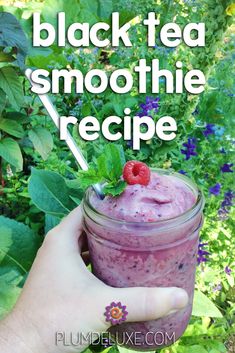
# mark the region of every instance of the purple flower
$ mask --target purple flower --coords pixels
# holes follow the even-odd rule
[[[225,271],[226,274],[231,275],[232,270],[227,266],[226,266],[224,271]]]
[[[222,290],[222,286],[220,282],[218,285],[217,285],[213,288],[213,292],[221,291]]]
[[[222,221],[223,220],[228,218],[229,211],[231,206],[233,206],[234,203],[233,200],[235,197],[235,193],[230,190],[226,192],[225,192],[224,196],[224,200],[222,201],[221,206],[218,212],[219,217]]]
[[[152,97],[148,97],[147,95],[146,100],[146,102],[140,105],[141,109],[142,109],[140,113],[139,114],[140,117],[147,116],[153,117],[150,114],[149,116],[149,112],[150,112],[154,111],[152,112],[157,113],[159,110],[159,103],[158,105],[160,98],[158,97],[156,98]]]
[[[233,170],[230,168],[232,168],[234,164],[232,163],[228,164],[226,163],[219,169],[224,173],[233,173]]]
[[[223,148],[222,148],[218,151],[222,154],[226,154],[226,150]]]
[[[180,170],[177,172],[183,175],[186,175],[187,173],[187,172],[183,170]]]
[[[203,130],[203,134],[206,138],[210,135],[215,133],[215,129],[214,131],[215,125],[213,124],[207,124],[204,131]]]
[[[196,148],[196,144],[197,140],[194,138],[189,138],[187,143],[185,143],[184,142],[183,147],[185,147],[185,149],[181,149],[181,153],[185,155],[186,159],[187,160],[188,160],[192,157],[190,156],[197,156]]]
[[[209,188],[209,189],[210,194],[214,194],[212,195],[218,196],[220,194],[221,186],[218,182],[215,186]]]
[[[120,324],[126,320],[128,313],[126,310],[126,306],[121,304],[121,302],[115,303],[116,302],[112,302],[110,305],[105,308],[106,310],[104,314],[107,322],[110,321],[112,325]]]
[[[224,194],[224,199],[221,205],[223,207],[229,207],[233,206],[233,200],[235,197],[235,193],[231,191],[229,191]]]
[[[209,261],[206,256],[210,255],[211,254],[207,251],[203,249],[209,244],[207,243],[203,243],[199,242],[198,251],[198,253],[197,262],[199,266],[202,262],[203,263]]]

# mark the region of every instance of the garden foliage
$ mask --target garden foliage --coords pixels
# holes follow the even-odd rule
[[[177,138],[171,142],[163,142],[156,137],[150,141],[142,142],[141,151],[133,151],[131,141],[122,141],[126,159],[138,159],[153,167],[172,169],[189,176],[200,186],[206,196],[205,220],[198,252],[198,262],[195,299],[192,319],[183,337],[172,347],[162,350],[162,353],[209,353],[234,352],[235,342],[232,335],[235,331],[235,243],[233,238],[235,233],[234,216],[235,185],[234,181],[235,147],[235,67],[235,34],[230,7],[232,0],[181,0],[171,1],[153,0],[147,1],[121,0],[75,0],[57,0],[34,1],[29,2],[19,1],[11,6],[0,6],[0,77],[0,208],[1,212],[0,221],[0,318],[10,311],[18,296],[45,234],[82,201],[85,186],[78,180],[79,168],[63,141],[59,140],[57,131],[37,97],[30,92],[30,86],[23,74],[25,67],[52,69],[69,68],[87,71],[92,68],[100,68],[110,72],[115,69],[135,66],[140,58],[146,58],[149,62],[154,58],[159,58],[161,66],[173,71],[175,62],[180,59],[184,64],[184,69],[197,68],[204,71],[207,77],[206,91],[199,97],[186,93],[170,95],[164,93],[164,79],[158,97],[151,95],[151,87],[146,95],[139,94],[135,88],[130,95],[116,95],[110,90],[98,95],[92,95],[86,92],[82,95],[69,94],[53,96],[53,101],[61,115],[75,115],[78,119],[91,114],[102,120],[109,115],[123,116],[123,108],[130,107],[134,113],[147,114],[157,121],[160,116],[169,115],[177,119],[178,127]],[[54,24],[56,12],[65,11],[68,23],[105,21],[109,23],[111,11],[120,11],[122,22],[133,21],[130,32],[133,48],[93,48],[75,50],[71,47],[59,48],[55,45],[50,48],[33,48],[31,44],[32,28],[31,14],[35,11],[41,11],[44,20]],[[155,48],[146,48],[146,29],[138,24],[149,11],[158,12],[162,24],[175,21],[183,27],[189,22],[206,22],[206,48],[187,48],[183,43],[176,49],[166,48],[158,44]],[[76,126],[71,132],[92,167],[105,148],[106,141],[101,138],[91,143],[80,140]],[[92,352],[107,350],[126,353],[123,347],[108,348],[102,345],[89,347]]]

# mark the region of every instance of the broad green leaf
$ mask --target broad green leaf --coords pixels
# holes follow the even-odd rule
[[[80,10],[79,17],[79,22],[84,23],[82,22],[87,22],[91,25],[95,24],[95,23],[99,22],[100,19],[98,15],[98,1],[96,0],[80,0],[81,12]]]
[[[0,90],[0,114],[2,113],[5,107],[6,103],[6,96],[5,92],[1,89]]]
[[[23,160],[20,148],[17,142],[11,138],[5,138],[1,140],[0,141],[0,156],[4,159],[10,164],[14,166],[17,169],[21,171],[23,167]]]
[[[226,275],[228,282],[231,287],[234,287],[235,281],[233,275]]]
[[[203,346],[199,345],[194,345],[192,346],[187,346],[187,350],[186,348],[187,353],[208,353],[208,352]]]
[[[4,267],[1,267],[0,270],[0,321],[7,314],[9,313],[14,306],[20,294],[21,290],[20,286],[19,285],[23,278],[20,273],[13,269],[9,269],[6,272]]]
[[[9,266],[13,266],[17,268],[17,270],[22,272],[23,274],[27,272],[30,268],[36,255],[36,253],[40,245],[40,238],[34,234],[34,232],[27,226],[22,223],[16,221],[12,219],[7,218],[3,216],[0,216],[0,228],[8,229],[7,230],[10,235],[12,239],[12,243],[6,255],[2,261],[1,265]]]
[[[34,204],[41,210],[46,213],[59,217],[67,214],[71,210],[76,206],[72,202],[69,196],[69,192],[64,179],[62,176],[55,172],[50,171],[33,169],[29,184],[29,193]]]
[[[12,244],[11,230],[9,228],[2,226],[0,226],[0,263],[6,255],[9,250],[9,249]]]
[[[40,155],[43,159],[45,161],[48,157],[53,148],[53,139],[51,133],[46,129],[42,127],[37,127],[29,131],[28,135],[35,149]]]
[[[22,85],[16,72],[14,68],[12,67],[3,67],[1,68],[0,69],[0,87],[6,94],[8,98],[11,105],[17,110],[21,108],[24,103],[24,97],[23,92]]]
[[[19,22],[18,21],[12,14],[4,12],[0,12],[0,34],[1,32],[0,41],[0,46],[3,47],[12,47],[17,49],[17,63],[22,69],[24,65],[24,61],[27,54],[28,44],[27,39],[23,31]]]
[[[74,196],[70,195],[71,200],[77,205],[77,206],[81,204],[81,199],[78,198]]]
[[[70,25],[75,22],[77,22],[77,16],[80,10],[79,1],[75,0],[46,0],[43,7],[42,11],[42,15],[45,21],[51,23],[56,29],[57,16],[55,15],[61,12],[65,12],[66,16],[66,26]]]
[[[13,136],[18,138],[22,138],[24,135],[24,131],[22,127],[17,121],[9,119],[0,118],[0,130],[2,130],[7,133]]]
[[[193,310],[192,315],[201,317],[205,317],[205,316],[209,317],[213,317],[222,318],[223,317],[220,311],[219,310],[211,300],[204,294],[200,291],[198,290],[196,291],[195,292],[194,297]]]
[[[108,19],[111,15],[113,11],[113,0],[105,0],[105,2],[101,0],[98,0],[98,12],[97,12],[100,19],[103,21],[106,19]]]
[[[46,214],[45,217],[45,234],[46,234],[53,228],[57,225],[59,224],[61,219],[58,217],[48,214]]]
[[[125,25],[123,24],[127,23],[133,19],[137,16],[137,15],[138,14],[133,11],[121,11],[120,14],[120,26]]]
[[[18,122],[20,124],[25,124],[30,122],[30,117],[28,115],[18,112],[7,112],[5,113],[4,114],[4,118],[6,118],[8,120],[14,120]]]

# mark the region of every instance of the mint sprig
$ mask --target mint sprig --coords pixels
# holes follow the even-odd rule
[[[102,154],[96,159],[94,167],[90,167],[88,171],[80,171],[78,175],[79,180],[81,187],[86,188],[93,184],[100,183],[104,183],[104,188],[103,190],[105,195],[119,196],[125,189],[127,185],[127,183],[121,179],[123,168],[126,162],[124,153],[122,145],[116,145],[111,143],[106,145]]]

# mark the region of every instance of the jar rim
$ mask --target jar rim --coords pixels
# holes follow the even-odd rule
[[[125,226],[130,227],[139,225],[144,227],[151,226],[151,227],[155,225],[159,228],[171,228],[171,225],[174,226],[185,223],[192,217],[196,215],[203,209],[205,202],[204,196],[202,191],[196,184],[196,183],[186,176],[176,172],[172,170],[168,170],[157,168],[151,168],[151,171],[157,172],[158,174],[176,177],[182,181],[193,191],[196,196],[196,200],[192,207],[181,214],[177,216],[159,221],[140,221],[142,222],[134,221],[129,221],[113,218],[105,214],[100,212],[94,208],[90,202],[90,197],[92,192],[94,192],[91,187],[86,190],[85,195],[82,202],[82,207],[84,214],[85,214],[94,221],[95,217],[99,217],[102,221],[109,222],[113,224]]]

